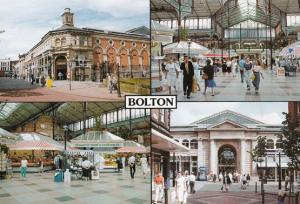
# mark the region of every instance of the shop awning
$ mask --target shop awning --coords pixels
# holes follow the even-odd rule
[[[180,41],[182,42],[177,43],[179,42],[173,43],[168,45],[163,48],[164,54],[186,54],[186,56],[189,52],[191,56],[197,56],[197,55],[205,53],[209,51],[209,49],[205,47],[194,42],[191,42],[190,47],[188,46],[188,42],[186,41]]]
[[[190,149],[177,142],[171,138],[161,133],[154,129],[151,129],[151,139],[152,147],[157,149],[169,152],[190,152]]]
[[[64,150],[64,146],[60,144],[60,143],[47,136],[38,133],[32,132],[28,132],[24,133],[18,133],[17,135],[19,136],[19,140],[14,144],[9,145],[10,150],[47,150],[58,151],[62,151]]]
[[[125,141],[124,143],[124,147],[122,147],[115,151],[118,153],[149,153],[149,152],[146,147],[140,144],[133,141]]]

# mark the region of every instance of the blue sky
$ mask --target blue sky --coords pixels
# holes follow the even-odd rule
[[[189,124],[195,121],[211,115],[224,110],[231,110],[268,124],[280,124],[285,119],[281,112],[288,112],[288,102],[190,102],[186,103],[182,102],[177,103],[177,109],[172,111],[171,116],[171,125],[180,125]]]
[[[70,8],[74,14],[75,26],[80,28],[87,27],[117,31],[125,31],[143,25],[149,27],[149,0],[65,0],[0,0],[0,26],[0,30],[5,30],[5,33],[0,34],[0,58],[17,58],[18,54],[26,52],[36,44],[41,38],[45,34],[50,30],[60,27],[62,23],[61,18],[64,8]]]

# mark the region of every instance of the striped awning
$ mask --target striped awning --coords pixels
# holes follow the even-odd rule
[[[10,145],[9,146],[10,150],[46,150],[59,151],[63,151],[64,149],[64,147],[62,145],[58,144],[52,144],[46,141],[18,141],[17,143]]]
[[[115,151],[118,153],[148,153],[147,149],[143,146],[137,147],[132,147],[126,146],[128,147],[122,147]]]

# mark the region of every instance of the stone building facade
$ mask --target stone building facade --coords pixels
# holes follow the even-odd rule
[[[149,72],[150,66],[150,34],[145,34],[146,27],[142,27],[125,32],[117,32],[88,28],[78,28],[74,26],[74,15],[69,8],[66,8],[62,16],[63,25],[56,29],[50,31],[42,37],[41,41],[25,54],[20,56],[19,68],[18,73],[23,77],[28,78],[32,73],[37,78],[44,76],[56,79],[69,79],[81,81],[87,80],[98,81],[102,81],[105,77],[107,73],[116,73],[119,65],[121,76],[140,76],[142,73]]]
[[[190,152],[186,154],[181,153],[177,153],[175,159],[176,163],[171,164],[178,170],[188,170],[196,172],[204,171],[207,176],[209,173],[218,174],[225,171],[233,173],[235,171],[245,174],[249,173],[252,176],[256,176],[258,168],[267,168],[268,176],[269,180],[277,180],[278,177],[276,168],[278,163],[278,152],[281,151],[277,135],[280,131],[281,125],[269,125],[232,111],[226,110],[194,122],[188,125],[180,126],[171,126],[170,133],[175,140],[189,148]],[[267,140],[267,157],[266,161],[263,165],[253,162],[249,153],[255,148],[258,136],[266,136]],[[288,159],[284,155],[280,155],[284,174],[287,166]]]

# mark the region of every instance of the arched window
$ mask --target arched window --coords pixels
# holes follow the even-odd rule
[[[55,46],[60,46],[60,39],[58,37],[55,41]]]
[[[183,140],[182,143],[183,145],[189,148],[189,141],[187,140]]]
[[[274,149],[274,141],[272,139],[268,139],[267,142],[267,149]]]
[[[192,139],[194,140],[191,140],[190,145],[191,149],[198,149],[198,141],[196,139]]]
[[[282,147],[282,142],[279,140],[277,140],[276,143],[276,149],[281,149]]]
[[[65,37],[61,39],[61,45],[64,46],[66,45],[66,38]]]

